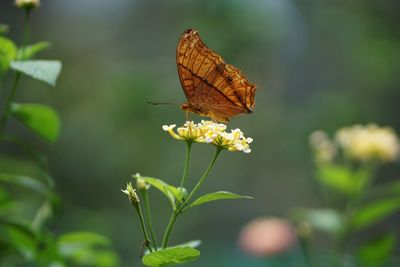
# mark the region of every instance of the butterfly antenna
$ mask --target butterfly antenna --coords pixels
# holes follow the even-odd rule
[[[159,102],[149,101],[146,103],[153,105],[175,105],[179,106],[180,105],[176,103],[166,102]]]

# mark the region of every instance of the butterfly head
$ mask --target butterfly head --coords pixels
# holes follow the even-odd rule
[[[186,38],[190,36],[193,36],[198,34],[198,31],[194,29],[186,29],[183,33],[184,38]]]
[[[180,107],[183,111],[190,111],[190,107],[188,103],[183,103],[185,104],[181,104]]]

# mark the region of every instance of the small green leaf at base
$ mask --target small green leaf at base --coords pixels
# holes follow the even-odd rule
[[[13,70],[18,71],[35,79],[40,80],[54,86],[62,67],[61,62],[56,60],[23,60],[21,61],[11,61],[10,66]]]
[[[188,246],[175,246],[177,247],[172,247],[161,250],[156,251],[146,255],[142,259],[142,261],[145,266],[154,267],[165,267],[190,262],[196,260],[200,255],[200,251]]]
[[[202,240],[192,240],[185,243],[181,244],[180,244],[176,246],[173,247],[185,247],[196,248],[200,246],[202,242],[200,241]],[[151,253],[148,249],[146,249],[143,255],[147,255]],[[163,250],[163,248],[162,247],[158,247],[157,250]]]
[[[58,115],[54,109],[48,106],[40,104],[28,104],[12,103],[11,108],[11,112],[13,116],[45,140],[49,142],[55,142],[58,138],[60,126],[60,120]]]

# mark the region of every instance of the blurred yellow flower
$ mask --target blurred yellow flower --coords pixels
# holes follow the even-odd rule
[[[312,133],[309,138],[309,142],[314,151],[316,161],[320,163],[327,163],[331,162],[334,158],[337,152],[337,148],[335,144],[328,136],[324,131],[318,130]]]
[[[226,150],[233,151],[242,151],[245,153],[250,153],[251,151],[249,144],[254,140],[251,138],[246,138],[243,133],[240,129],[235,129],[230,132],[226,132],[226,124],[216,123],[212,121],[206,121],[202,120],[201,122],[196,124],[192,121],[188,121],[181,127],[179,127],[175,133],[174,129],[176,126],[175,124],[171,125],[165,125],[162,127],[164,131],[167,131],[174,138],[179,140],[183,140],[204,143],[209,143]]]
[[[400,143],[398,137],[393,129],[388,127],[380,127],[374,124],[370,124],[366,125],[356,125],[339,129],[336,133],[335,138],[336,141],[346,155],[355,160],[366,161],[376,159],[386,162],[393,161],[399,157],[400,153]]]
[[[20,8],[26,8],[30,9],[31,8],[35,8],[39,6],[40,4],[40,0],[15,0],[15,5]]]

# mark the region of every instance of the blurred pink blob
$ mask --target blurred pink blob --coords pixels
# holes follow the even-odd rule
[[[242,249],[253,256],[266,256],[284,253],[294,244],[296,239],[294,230],[291,224],[286,220],[278,218],[257,218],[246,225],[242,230],[239,237],[239,244]]]

